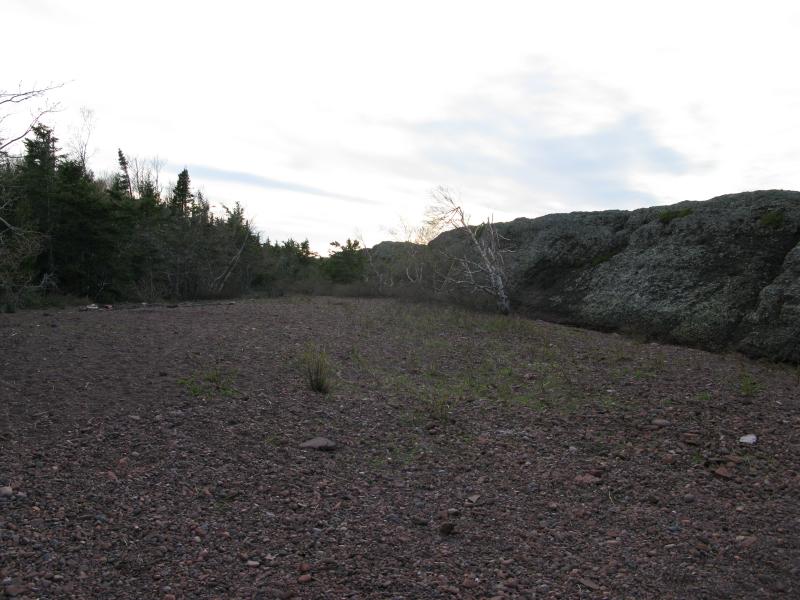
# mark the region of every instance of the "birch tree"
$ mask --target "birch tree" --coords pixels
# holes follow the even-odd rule
[[[499,234],[491,217],[478,226],[471,225],[469,219],[460,203],[456,200],[452,191],[444,187],[439,187],[432,193],[434,202],[427,212],[427,225],[434,230],[443,231],[447,229],[454,229],[462,236],[467,247],[462,254],[455,255],[446,253],[447,267],[441,278],[442,288],[456,286],[474,293],[483,293],[493,298],[499,311],[504,314],[510,314],[511,306],[507,288],[507,280],[504,256],[509,250],[503,247],[504,238]]]

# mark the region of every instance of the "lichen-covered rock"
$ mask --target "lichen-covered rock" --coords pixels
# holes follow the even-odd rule
[[[733,348],[754,355],[800,363],[800,192],[773,190],[726,195],[709,200],[633,210],[549,215],[535,219],[523,218],[497,225],[512,251],[507,260],[511,296],[515,309],[548,319],[604,329],[627,331],[662,340],[715,349]],[[451,230],[431,242],[431,249],[458,255],[466,250],[462,235]]]

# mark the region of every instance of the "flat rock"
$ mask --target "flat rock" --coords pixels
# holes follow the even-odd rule
[[[752,535],[746,536],[737,536],[736,541],[739,546],[747,548],[751,546],[757,542],[757,537]]]
[[[733,476],[732,472],[725,466],[721,466],[716,469],[713,472],[715,475],[723,479],[731,479]]]
[[[583,485],[591,485],[599,483],[601,480],[600,478],[594,475],[590,474],[577,475],[574,480],[576,484]]]
[[[743,444],[750,445],[754,445],[757,441],[757,436],[754,434],[749,434],[742,436],[739,438],[739,442]]]
[[[331,451],[337,448],[336,443],[325,437],[315,437],[300,444],[301,448],[325,451]]]

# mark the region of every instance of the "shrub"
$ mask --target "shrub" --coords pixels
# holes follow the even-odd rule
[[[760,217],[759,222],[761,226],[776,229],[780,228],[784,223],[785,218],[783,212],[778,210],[773,210],[765,213]]]
[[[442,423],[448,423],[451,419],[451,414],[455,404],[444,394],[439,390],[434,390],[429,393],[425,393],[421,398],[421,402],[424,409],[428,416],[433,420]]]
[[[689,216],[693,212],[691,208],[682,209],[670,210],[664,211],[659,214],[659,219],[662,224],[668,224],[672,221],[679,218],[683,218]]]
[[[314,345],[309,345],[303,355],[303,362],[308,383],[311,390],[319,393],[326,394],[330,391],[331,385],[332,371],[327,353],[321,347]]]
[[[740,392],[743,396],[750,397],[755,395],[759,388],[759,385],[756,379],[748,373],[742,372],[740,376]]]

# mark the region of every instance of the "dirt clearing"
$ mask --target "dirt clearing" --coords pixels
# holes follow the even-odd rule
[[[405,598],[792,598],[800,595],[800,370],[788,367],[521,319],[388,300],[302,298],[82,312],[73,309],[0,315],[0,594],[20,598]],[[332,369],[330,394],[313,393],[304,377],[303,358],[310,349],[323,349]],[[336,449],[300,448],[315,436],[331,440]]]

